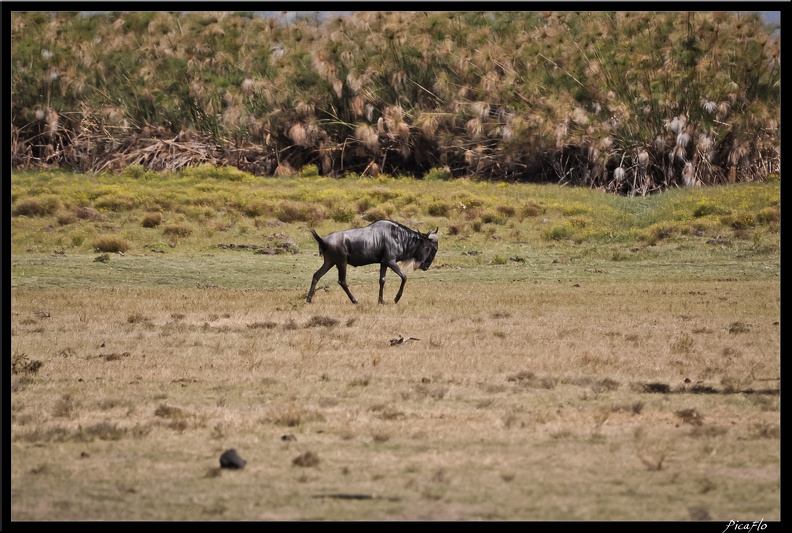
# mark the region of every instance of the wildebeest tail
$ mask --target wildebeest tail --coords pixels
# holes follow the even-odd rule
[[[311,233],[318,243],[319,247],[319,251],[323,256],[326,250],[326,245],[322,238],[317,234],[315,230],[311,229]]]

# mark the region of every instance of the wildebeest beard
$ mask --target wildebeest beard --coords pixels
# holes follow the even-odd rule
[[[424,271],[428,270],[433,261],[437,251],[437,247],[431,247],[424,260],[420,258],[414,257],[398,262],[401,269],[409,271],[419,269],[419,268]]]

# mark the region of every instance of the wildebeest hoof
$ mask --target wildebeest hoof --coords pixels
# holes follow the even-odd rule
[[[225,451],[220,457],[220,464],[221,468],[236,469],[242,469],[246,466],[246,461],[240,457],[236,450],[237,449],[232,448]]]

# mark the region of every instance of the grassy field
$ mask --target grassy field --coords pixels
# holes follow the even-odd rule
[[[623,198],[577,189],[448,181],[295,178],[257,181],[249,178],[165,176],[78,176],[23,174],[12,178],[11,288],[11,520],[780,520],[780,189],[777,182],[673,191],[648,198]],[[307,227],[323,232],[361,224],[391,203],[391,217],[423,230],[440,226],[440,250],[430,270],[411,272],[401,302],[392,304],[398,277],[388,274],[385,305],[376,305],[378,267],[349,269],[349,285],[361,305],[353,306],[335,282],[335,270],[322,279],[312,305],[304,302],[311,275],[321,264]],[[243,470],[220,469],[219,456],[232,447],[248,462]],[[122,254],[95,246],[105,239],[127,245]],[[150,212],[162,215],[155,227],[141,225]],[[202,203],[185,204],[200,193],[206,194]],[[165,231],[181,223],[191,232]]]

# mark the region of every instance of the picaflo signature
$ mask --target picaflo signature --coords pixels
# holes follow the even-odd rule
[[[766,529],[767,525],[762,519],[749,522],[745,522],[730,520],[722,533],[726,533],[730,530],[743,532],[762,531]]]

